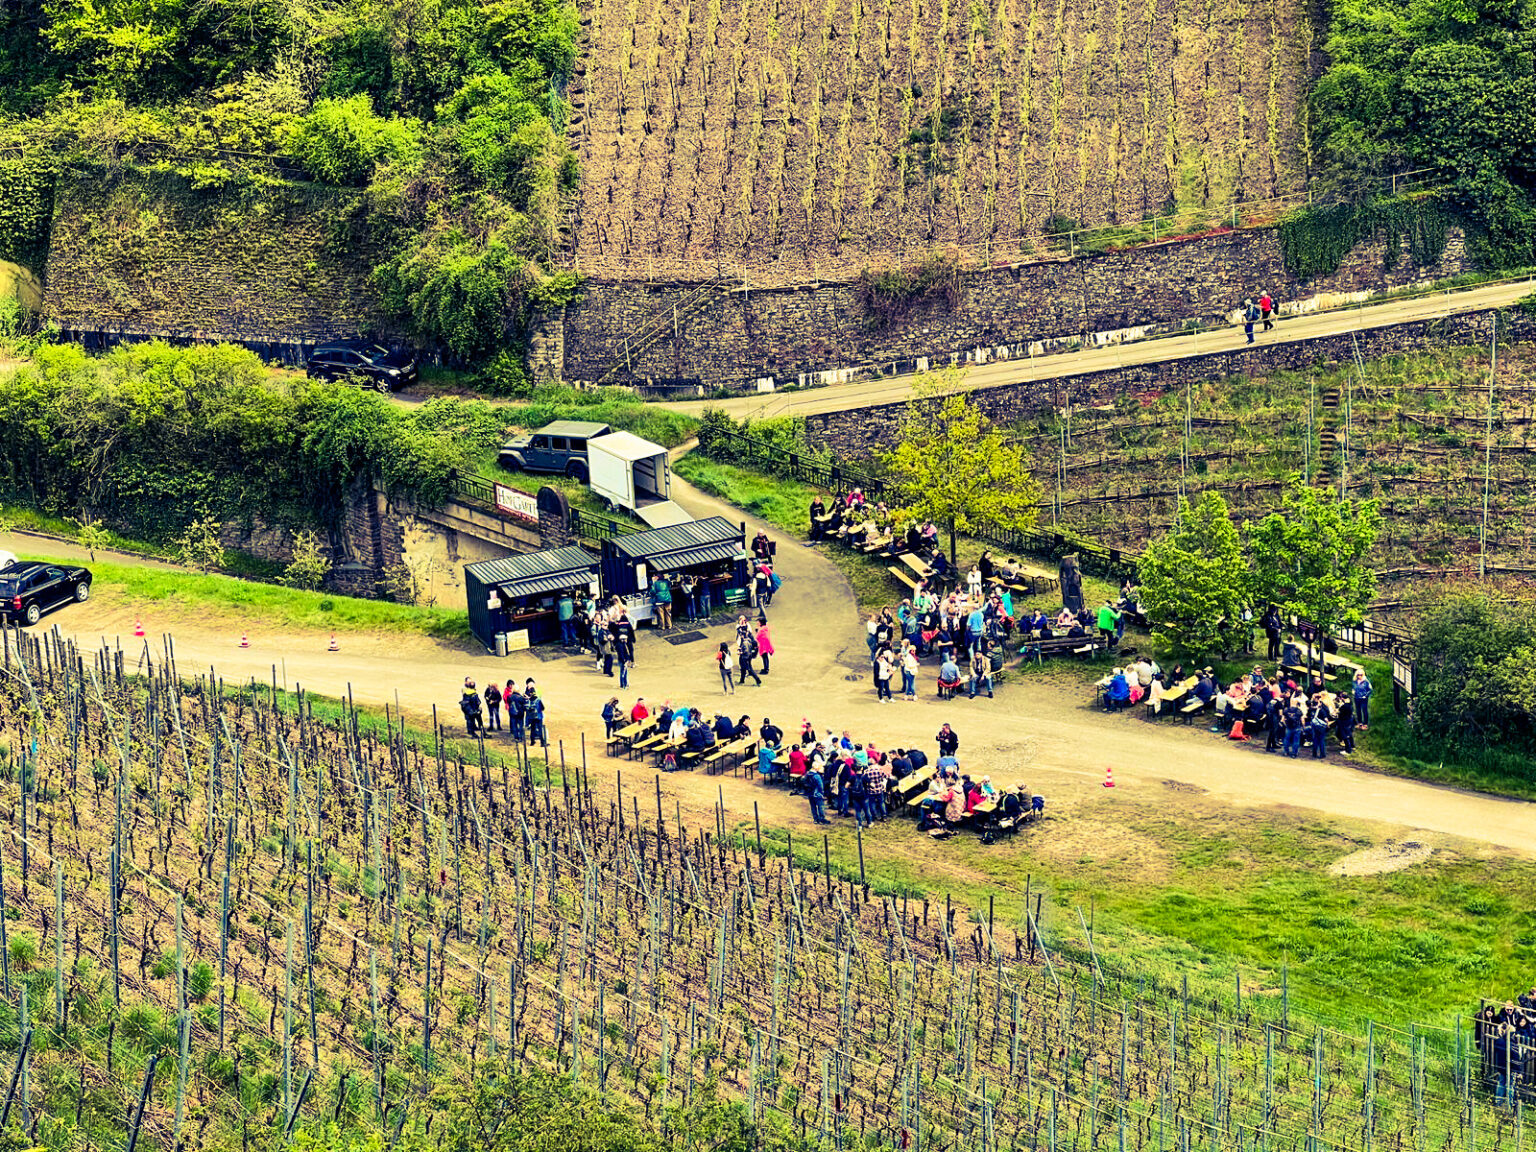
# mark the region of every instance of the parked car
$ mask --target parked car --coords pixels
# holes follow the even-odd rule
[[[37,623],[43,613],[70,601],[83,602],[88,600],[93,579],[91,572],[84,567],[51,564],[40,562],[23,562],[0,570],[0,616],[7,620],[24,620],[28,625]]]
[[[611,433],[610,425],[594,422],[556,421],[530,434],[515,438],[503,445],[498,456],[500,466],[509,470],[564,474],[584,483],[588,481],[587,440]]]
[[[381,345],[368,341],[337,341],[317,346],[306,363],[307,375],[313,379],[351,381],[388,393],[416,382],[419,372],[415,354],[409,351],[393,352]]]

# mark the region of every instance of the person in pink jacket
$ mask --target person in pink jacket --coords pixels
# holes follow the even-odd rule
[[[762,660],[762,674],[766,676],[769,672],[770,656],[775,652],[772,644],[767,623],[763,622],[759,626],[756,636],[759,654]]]

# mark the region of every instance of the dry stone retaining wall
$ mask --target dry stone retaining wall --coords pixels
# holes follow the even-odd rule
[[[1454,231],[1440,260],[1431,266],[1416,266],[1405,253],[1388,269],[1381,242],[1359,244],[1334,274],[1302,283],[1287,273],[1274,229],[1253,229],[1141,247],[1118,252],[964,273],[960,303],[952,312],[933,304],[883,330],[870,330],[852,281],[760,290],[740,285],[722,287],[695,301],[700,285],[589,279],[581,300],[565,310],[564,375],[568,381],[594,382],[611,371],[608,382],[661,384],[707,391],[721,386],[750,390],[769,378],[775,386],[840,382],[899,366],[906,371],[958,355],[979,362],[1039,354],[1077,342],[1109,342],[1179,327],[1190,319],[1214,320],[1267,288],[1292,312],[1468,271],[1464,239]]]

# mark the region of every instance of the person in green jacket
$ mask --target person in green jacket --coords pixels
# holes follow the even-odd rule
[[[557,602],[557,618],[560,626],[562,647],[574,647],[577,643],[575,620],[575,606],[573,598],[568,590],[562,592]]]
[[[1106,600],[1097,615],[1097,626],[1102,636],[1108,644],[1114,644],[1121,614],[1113,605],[1111,601]]]
[[[671,585],[664,574],[658,574],[651,583],[650,590],[653,603],[655,628],[669,630],[672,626],[671,614],[672,608],[672,596]]]

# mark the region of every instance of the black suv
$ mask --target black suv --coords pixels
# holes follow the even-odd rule
[[[419,374],[415,355],[407,351],[393,352],[381,345],[368,341],[337,341],[318,346],[305,363],[309,378],[349,381],[372,387],[380,392],[388,393],[417,382]]]
[[[22,562],[0,571],[0,616],[8,620],[22,619],[29,625],[37,623],[43,612],[70,601],[84,602],[89,598],[93,576],[85,567],[56,565],[40,562]]]

